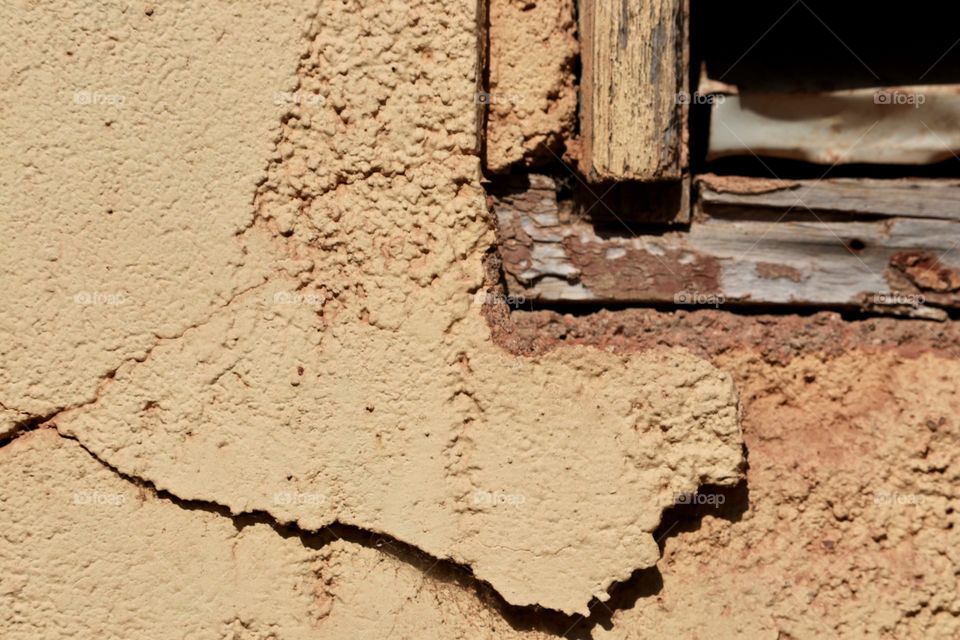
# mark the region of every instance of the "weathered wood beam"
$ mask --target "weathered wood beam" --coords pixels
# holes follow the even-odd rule
[[[898,217],[866,221],[822,222],[815,213],[804,218],[777,222],[778,214],[764,212],[750,219],[715,217],[700,209],[688,232],[639,235],[601,236],[589,222],[573,219],[556,201],[552,179],[534,175],[527,190],[493,198],[499,230],[499,240],[509,294],[543,302],[651,303],[735,305],[784,305],[858,309],[929,318],[945,318],[942,308],[960,308],[960,250],[953,251],[960,240],[960,221]]]
[[[584,172],[590,181],[619,180],[655,181],[681,178],[687,164],[686,140],[687,110],[683,98],[687,89],[689,0],[624,0],[620,2],[585,0],[580,3],[580,22],[582,67],[581,80],[581,159]]]
[[[930,164],[954,158],[960,151],[960,89],[958,85],[846,90],[822,93],[743,93],[718,97],[712,102],[708,160],[731,156],[763,156],[792,159],[829,165],[855,163],[888,164]]]
[[[718,212],[723,209],[738,210],[761,208],[782,213],[789,211],[804,213],[808,208],[818,212],[848,214],[854,216],[904,217],[960,220],[960,179],[897,179],[889,180],[867,179],[783,180],[764,180],[706,174],[697,178],[700,205],[707,211]]]

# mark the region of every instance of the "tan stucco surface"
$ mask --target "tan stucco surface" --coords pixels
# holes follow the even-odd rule
[[[495,240],[480,181],[477,6],[473,2],[123,3],[107,8],[72,0],[58,5],[7,3],[3,8],[0,186],[0,294],[0,636],[14,638],[515,638],[956,637],[957,358],[954,352],[912,358],[871,353],[813,354],[790,363],[765,360],[754,347],[730,347],[711,359],[683,345],[633,349],[599,339],[518,355],[497,342],[483,309],[501,306],[483,264]],[[676,521],[674,502],[700,488],[737,506]]]
[[[274,93],[293,89],[298,52],[311,3],[195,3],[158,6],[147,16],[144,3],[41,2],[4,2],[0,51],[4,98],[0,107],[0,189],[0,232],[4,239],[0,268],[5,303],[0,308],[0,399],[4,428],[26,415],[47,415],[91,400],[103,379],[123,362],[142,357],[160,339],[170,339],[217,313],[236,294],[263,281],[278,266],[265,252],[247,251],[230,237],[253,217],[249,203],[259,181],[284,107],[274,105]]]
[[[5,160],[6,184],[21,185],[4,222],[11,243],[4,255],[4,286],[13,298],[35,292],[27,306],[6,311],[3,402],[12,421],[24,415],[44,417],[115,469],[186,499],[214,502],[237,514],[257,510],[312,531],[338,521],[381,533],[470,568],[509,603],[587,614],[591,597],[606,599],[606,588],[660,557],[652,534],[664,509],[702,483],[735,484],[743,474],[736,394],[729,376],[680,350],[623,357],[579,347],[524,361],[493,344],[482,316],[483,256],[493,242],[480,181],[475,91],[478,73],[476,11],[471,3],[322,3],[313,19],[306,9],[223,5],[218,12],[182,5],[99,13],[77,7],[61,16],[78,42],[54,35],[40,45],[32,6],[15,10],[6,54],[21,68],[4,126],[25,139]],[[39,108],[50,130],[31,130]],[[115,98],[71,98],[71,89]]]
[[[141,489],[95,460],[77,444],[48,429],[26,434],[3,449],[0,471],[1,511],[5,531],[0,541],[0,560],[3,566],[0,617],[4,638],[53,638],[60,637],[141,638],[310,637],[322,605],[317,596],[318,551],[307,548],[296,538],[284,538],[263,523],[240,528],[227,517],[197,508],[189,509]]]
[[[438,569],[410,564],[387,553],[342,540],[324,544],[319,538],[289,534],[261,521],[236,520],[201,505],[176,502],[122,478],[96,460],[77,443],[46,429],[23,436],[0,452],[0,511],[5,531],[0,540],[0,562],[5,570],[0,581],[0,621],[4,638],[169,638],[212,639],[379,638],[391,630],[395,637],[526,638],[533,640],[550,636],[537,632],[516,632],[467,588],[446,589]]]
[[[489,0],[488,7],[488,92],[481,94],[479,100],[487,103],[487,113],[485,150],[486,168],[491,172],[504,172],[515,166],[541,166],[557,162],[576,133],[577,101],[576,71],[578,51],[576,8],[574,0]]]

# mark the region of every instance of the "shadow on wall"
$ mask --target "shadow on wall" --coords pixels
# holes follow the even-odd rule
[[[749,489],[745,479],[733,487],[720,487],[704,484],[696,494],[681,498],[678,503],[664,512],[660,525],[654,533],[662,556],[666,541],[679,534],[698,531],[705,516],[720,518],[733,523],[739,522],[749,507]],[[632,609],[639,600],[659,595],[664,586],[663,578],[657,566],[647,568],[636,570],[629,579],[612,585],[608,591],[610,598],[605,604],[593,599],[590,604],[591,616],[575,621],[564,637],[572,639],[585,640],[592,638],[592,629],[598,625],[607,630],[612,629],[614,612]]]

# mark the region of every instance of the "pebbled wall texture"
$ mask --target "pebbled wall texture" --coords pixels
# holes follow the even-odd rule
[[[660,341],[632,337],[644,323],[584,319],[508,312],[491,271],[492,224],[481,185],[480,57],[482,8],[473,2],[318,2],[90,3],[9,2],[2,7],[0,213],[4,243],[0,258],[0,523],[0,636],[7,638],[371,638],[954,637],[960,632],[957,575],[957,363],[952,351],[879,347],[864,338],[843,355],[812,349],[789,359],[768,357],[788,333],[722,349],[702,346],[704,332],[682,313]],[[561,65],[542,86],[570,88],[569,68]],[[543,8],[566,34],[569,6]],[[510,161],[523,161],[532,147],[518,142]]]
[[[536,166],[556,162],[567,151],[566,144],[575,134],[577,115],[577,88],[575,84],[575,69],[579,50],[574,0],[489,0],[487,11],[488,73],[487,92],[481,93],[479,99],[488,102],[485,145],[486,169],[492,173],[508,171],[515,165]]]

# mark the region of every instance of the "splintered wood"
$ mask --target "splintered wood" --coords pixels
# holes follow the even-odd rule
[[[581,107],[582,157],[584,172],[590,181],[617,180],[659,181],[680,179],[686,166],[686,119],[688,0],[626,0],[619,2],[586,0],[580,4],[582,59]]]
[[[777,183],[745,178],[700,180],[701,196],[690,231],[598,233],[590,220],[576,219],[557,201],[554,180],[544,176],[530,176],[528,184],[493,195],[508,293],[543,302],[658,303],[708,305],[757,304],[847,308],[942,320],[945,308],[960,308],[960,250],[954,251],[960,238],[960,223],[944,202],[959,189],[956,181],[923,181],[913,184],[894,180],[885,185],[848,180]],[[904,198],[904,188],[913,190],[912,204]]]

